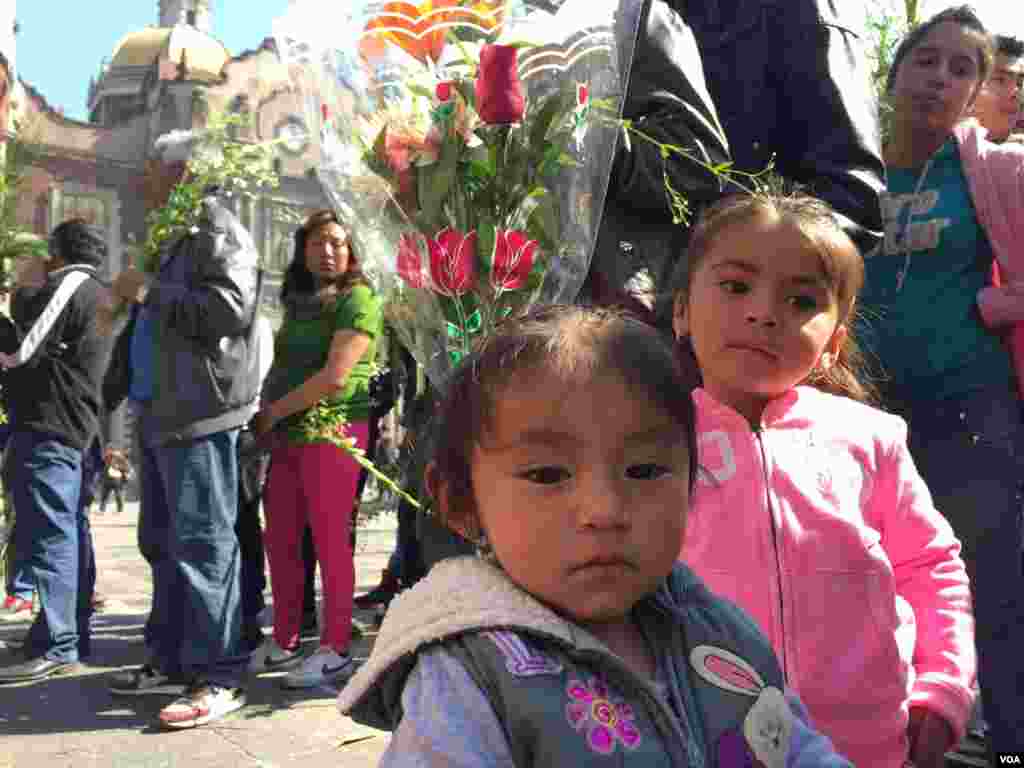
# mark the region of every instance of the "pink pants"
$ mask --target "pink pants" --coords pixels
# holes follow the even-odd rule
[[[321,644],[340,652],[347,651],[350,643],[355,579],[353,556],[350,541],[350,523],[360,468],[353,458],[337,447],[327,444],[304,445],[281,443],[272,450],[270,468],[264,495],[266,526],[265,544],[269,560],[274,610],[274,638],[282,648],[291,649],[298,644],[302,613],[304,571],[301,542],[305,525],[310,524],[322,581],[324,608],[322,612]],[[368,422],[349,423],[346,434],[355,438],[357,447],[365,449],[368,438]]]

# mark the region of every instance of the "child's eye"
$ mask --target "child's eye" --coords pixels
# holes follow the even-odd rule
[[[671,468],[663,465],[651,463],[632,465],[626,469],[626,474],[628,478],[636,480],[652,480],[660,478],[671,473]]]
[[[746,293],[750,290],[749,285],[742,281],[729,279],[731,280],[723,280],[719,282],[719,286],[728,293],[735,294],[742,294]]]
[[[810,311],[816,309],[818,306],[818,301],[816,297],[809,295],[797,295],[789,298],[789,304],[799,311]]]
[[[547,467],[540,467],[527,470],[519,474],[519,477],[533,483],[543,485],[552,485],[563,482],[571,477],[570,471],[562,467],[551,466]]]

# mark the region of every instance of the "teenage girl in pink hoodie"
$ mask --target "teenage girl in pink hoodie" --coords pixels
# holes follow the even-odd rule
[[[816,724],[856,766],[900,768],[910,759],[917,768],[941,768],[944,752],[962,736],[972,703],[975,655],[967,576],[952,529],[938,512],[910,456],[904,420],[863,404],[867,393],[856,377],[859,356],[849,329],[863,277],[863,260],[825,205],[807,197],[760,196],[728,198],[705,213],[690,241],[688,274],[675,297],[673,326],[677,336],[697,357],[704,385],[694,393],[702,475],[695,489],[681,555],[714,590],[747,610],[772,642],[789,685],[799,692]]]

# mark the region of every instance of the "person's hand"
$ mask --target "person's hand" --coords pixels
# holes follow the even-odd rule
[[[940,715],[928,709],[922,708],[911,708],[910,713],[910,721],[908,725],[909,753],[909,762],[916,768],[945,768],[945,753],[954,746],[954,732],[949,723]]]
[[[269,408],[263,408],[255,414],[250,423],[250,429],[256,437],[260,437],[268,433],[274,428],[276,421],[273,417]]]
[[[128,303],[141,303],[145,300],[149,286],[149,277],[141,271],[133,267],[122,272],[115,279],[111,288],[115,296]]]

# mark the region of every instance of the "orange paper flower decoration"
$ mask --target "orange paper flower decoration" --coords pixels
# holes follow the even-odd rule
[[[460,0],[426,0],[418,5],[400,0],[384,4],[383,9],[366,26],[366,36],[392,42],[423,63],[439,61],[444,48],[448,29],[465,26],[489,33],[499,28],[503,22],[506,0],[480,0],[474,3],[466,3]],[[364,53],[370,51],[370,46],[361,46]]]

